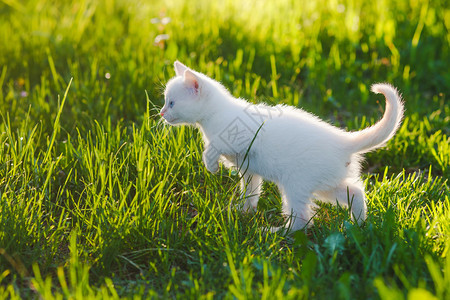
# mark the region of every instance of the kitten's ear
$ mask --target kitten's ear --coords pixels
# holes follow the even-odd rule
[[[196,95],[198,95],[200,87],[199,82],[200,82],[200,78],[193,72],[189,69],[187,68],[184,72],[183,78],[184,80],[185,85]]]
[[[174,65],[176,76],[183,76],[184,72],[189,68],[185,66],[185,65],[178,61],[176,61],[175,60]]]

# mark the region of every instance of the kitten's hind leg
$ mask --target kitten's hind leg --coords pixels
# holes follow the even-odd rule
[[[366,218],[366,213],[367,211],[363,184],[360,180],[355,181],[350,179],[346,180],[334,189],[326,191],[319,191],[315,192],[319,199],[333,204],[337,201],[339,204],[347,206],[351,208],[352,218],[357,221],[358,224],[361,224]]]
[[[311,193],[307,192],[293,184],[291,189],[281,188],[283,187],[279,186],[282,194],[282,206],[283,214],[287,217],[289,217],[289,221],[284,226],[292,231],[296,231],[302,229],[306,229],[306,227],[313,224],[312,215],[311,203],[310,199]],[[273,228],[272,231],[277,231],[277,228]]]
[[[262,177],[256,174],[249,173],[248,171],[241,175],[241,195],[244,199],[245,196],[245,202],[243,206],[243,210],[251,212],[252,211],[256,211],[257,206],[259,198],[261,192],[262,182]]]
[[[286,215],[290,218],[288,223],[284,226],[289,229],[293,232],[298,230],[305,229],[310,226],[313,225],[312,212],[310,204],[302,204],[298,203],[296,208],[291,210],[287,209],[286,208],[285,215]],[[283,211],[285,210],[283,206]],[[287,212],[290,211],[290,213]]]

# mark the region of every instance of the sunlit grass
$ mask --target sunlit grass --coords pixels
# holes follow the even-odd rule
[[[450,161],[450,107],[447,100],[450,85],[448,8],[440,1],[303,1],[297,4],[287,1],[195,1],[82,1],[52,3],[38,0],[0,2],[0,35],[7,38],[0,46],[0,282],[0,298],[113,298],[124,297],[233,298],[362,298],[403,298],[421,295],[449,297]],[[270,233],[264,228],[281,221],[278,190],[267,183],[256,215],[241,214],[234,205],[239,195],[237,174],[224,168],[216,175],[208,173],[201,161],[203,147],[200,135],[195,128],[165,126],[158,117],[165,82],[174,75],[172,65],[175,58],[224,83],[234,95],[256,102],[283,103],[301,107],[340,127],[355,130],[374,124],[384,110],[384,99],[369,92],[372,82],[388,81],[399,88],[405,100],[406,114],[402,127],[385,149],[368,154],[364,169],[368,203],[368,221],[361,226],[353,224],[346,209],[318,203],[313,228],[288,236]]]

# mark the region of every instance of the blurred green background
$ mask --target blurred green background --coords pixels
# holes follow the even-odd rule
[[[442,298],[449,295],[448,260],[449,219],[450,133],[450,46],[450,6],[447,0],[415,0],[239,1],[175,0],[161,1],[87,0],[83,1],[1,0],[0,5],[0,287],[0,297],[128,297],[137,296],[209,298],[313,297],[372,298],[412,297],[417,294]],[[222,82],[234,95],[253,102],[282,103],[303,108],[340,127],[355,131],[377,122],[384,110],[384,99],[370,93],[370,84],[387,81],[397,87],[405,99],[406,113],[402,128],[384,149],[368,154],[364,167],[369,207],[369,221],[361,228],[353,224],[342,209],[323,207],[313,230],[290,237],[263,232],[279,205],[279,195],[273,185],[268,184],[256,216],[244,216],[228,204],[236,199],[237,176],[223,168],[218,176],[207,173],[201,161],[202,143],[197,131],[187,128],[167,128],[161,124],[158,112],[163,103],[164,84],[174,75],[173,62],[177,60]]]

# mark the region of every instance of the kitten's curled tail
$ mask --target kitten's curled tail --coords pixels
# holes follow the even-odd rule
[[[390,139],[391,139],[399,127],[403,118],[404,108],[403,102],[396,89],[392,85],[381,83],[372,85],[371,91],[378,94],[380,93],[384,95],[386,99],[386,108],[382,119],[374,125],[372,126],[357,132],[352,132],[350,138],[350,143],[355,153],[362,153],[370,151],[383,146]]]

